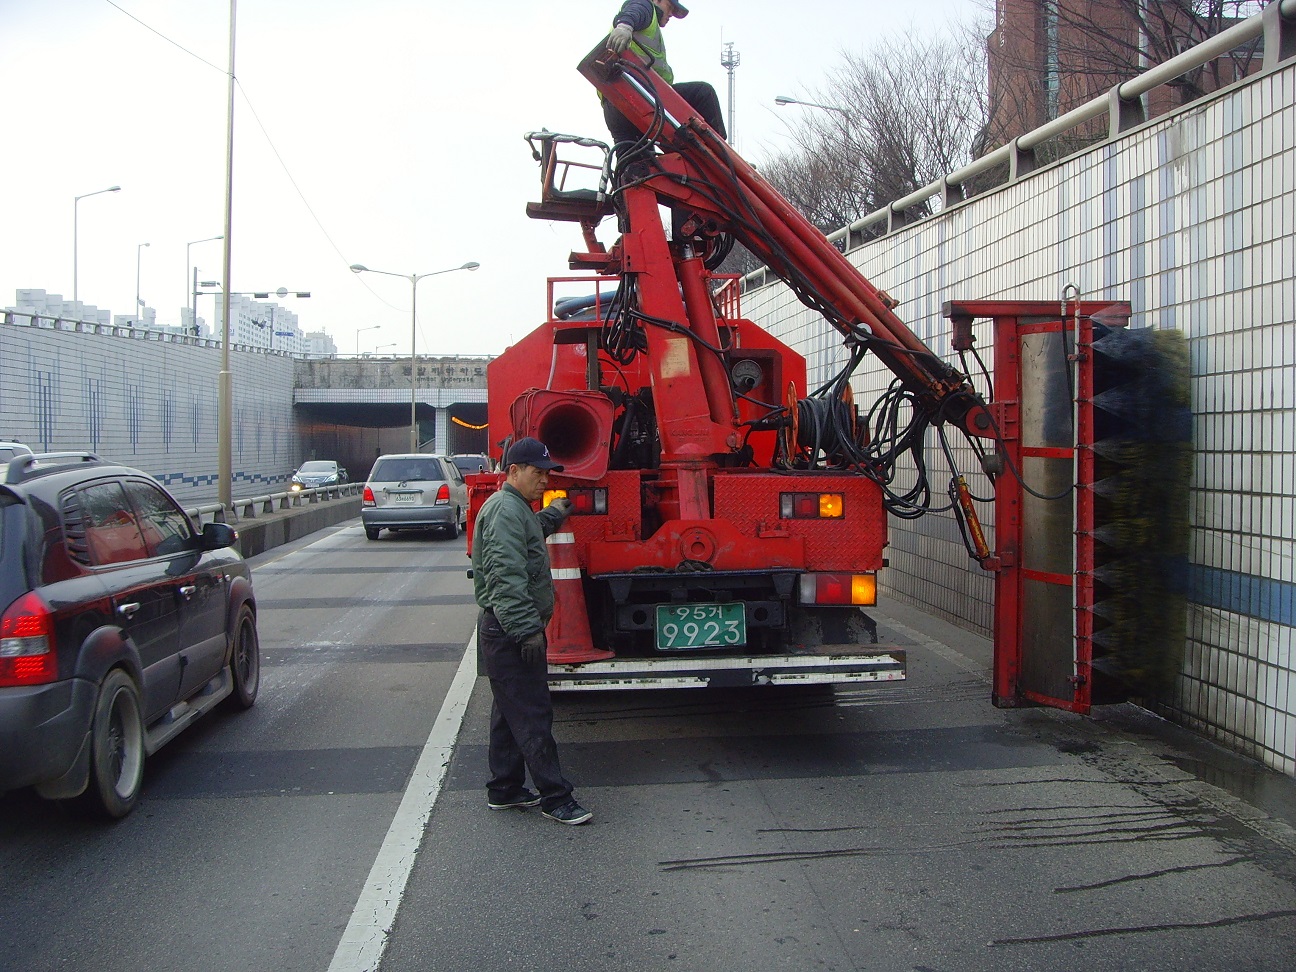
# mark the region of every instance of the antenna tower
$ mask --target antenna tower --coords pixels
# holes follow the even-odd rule
[[[720,63],[727,72],[728,76],[728,93],[727,116],[728,141],[731,146],[737,147],[737,137],[735,119],[735,69],[740,65],[740,54],[734,50],[734,42],[724,42]]]

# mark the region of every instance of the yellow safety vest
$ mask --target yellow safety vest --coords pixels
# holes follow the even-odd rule
[[[653,70],[668,84],[673,83],[673,71],[667,61],[661,27],[658,18],[657,8],[653,6],[651,23],[645,30],[635,32],[632,38],[631,47],[636,53],[645,58]]]

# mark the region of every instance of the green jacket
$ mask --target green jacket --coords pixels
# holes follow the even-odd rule
[[[673,84],[673,70],[667,61],[663,36],[656,7],[645,0],[627,0],[614,19],[613,24],[626,23],[634,32],[630,47],[648,62],[649,66],[668,84]]]
[[[510,636],[520,639],[545,628],[554,610],[553,585],[545,537],[555,532],[564,519],[555,509],[547,508],[537,514],[514,487],[506,483],[481,506],[475,521],[472,554],[475,599],[480,607],[493,612],[501,625]]]

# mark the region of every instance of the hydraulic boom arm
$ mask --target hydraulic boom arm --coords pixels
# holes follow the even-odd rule
[[[939,358],[894,313],[892,299],[872,285],[822,234],[712,130],[688,103],[632,52],[616,55],[599,46],[584,59],[578,69],[614,107],[667,154],[650,157],[637,184],[650,186],[656,194],[693,213],[696,229],[705,235],[731,234],[845,336],[847,345],[859,345],[873,352],[917,399],[935,422],[949,422],[974,434],[986,434],[977,416],[986,406],[962,375]]]

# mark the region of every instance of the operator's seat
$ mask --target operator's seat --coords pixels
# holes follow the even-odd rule
[[[542,131],[537,133],[529,133],[527,137],[532,146],[533,156],[540,162],[542,190],[540,203],[527,203],[526,210],[528,216],[536,219],[596,223],[613,212],[611,200],[607,195],[593,189],[562,189],[571,168],[581,168],[607,171],[606,161],[609,150],[605,144],[595,140]],[[603,167],[558,158],[556,146],[560,142],[602,149],[604,156]]]

